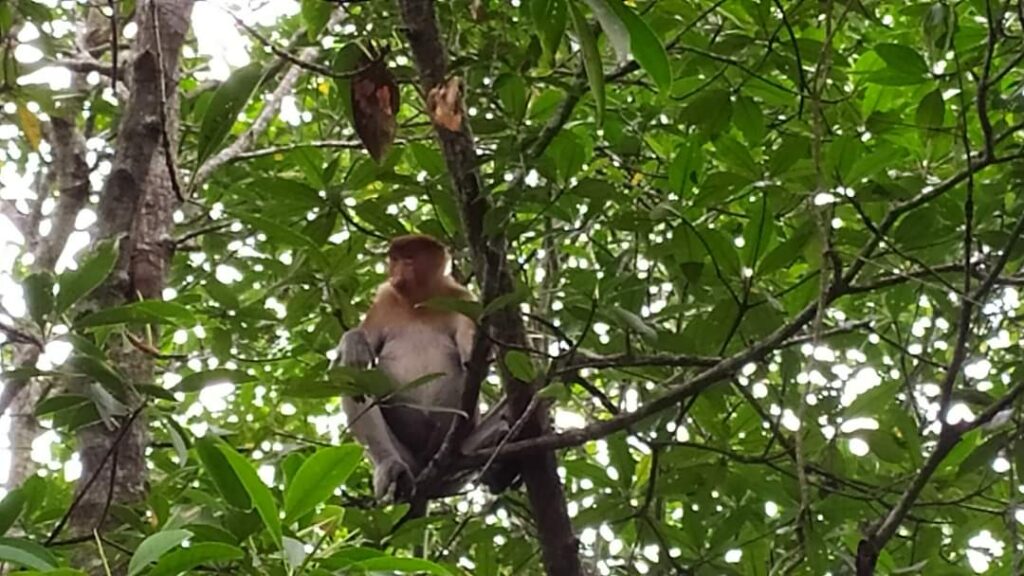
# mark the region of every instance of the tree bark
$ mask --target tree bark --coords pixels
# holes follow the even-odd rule
[[[46,127],[46,136],[51,148],[52,162],[40,181],[32,211],[19,228],[25,239],[25,251],[35,257],[30,268],[32,272],[55,272],[56,264],[74,230],[77,216],[86,203],[90,190],[90,170],[86,157],[87,149],[85,139],[76,125],[91,87],[87,80],[88,71],[80,70],[72,74],[73,97],[59,99]],[[8,383],[10,390],[4,389],[4,396],[11,396],[8,413],[11,419],[9,434],[11,454],[11,463],[6,485],[9,490],[19,486],[37,471],[38,465],[31,459],[32,443],[43,431],[34,415],[34,410],[48,384],[61,385],[66,383],[32,379]],[[100,12],[96,6],[85,6],[85,16],[76,35],[76,46],[86,46],[89,39],[103,34],[109,39],[109,29],[104,33],[95,28],[110,25],[106,17],[94,18]],[[37,363],[40,352],[36,346],[18,345],[13,350],[13,363],[20,368],[31,368]],[[55,197],[55,208],[50,216],[51,232],[44,237],[39,234],[43,202]],[[0,396],[0,406],[6,403]]]
[[[101,195],[98,211],[98,240],[113,239],[120,241],[120,257],[112,274],[81,307],[91,311],[117,305],[140,298],[160,298],[171,256],[170,231],[177,199],[162,142],[165,129],[171,141],[170,154],[176,149],[178,66],[180,52],[188,29],[194,0],[146,0],[137,9],[138,34],[128,71],[129,95],[123,111],[112,170]],[[73,534],[91,531],[106,518],[110,504],[138,502],[144,495],[146,478],[145,449],[147,438],[144,411],[111,429],[99,423],[78,432],[83,473],[76,491],[79,501],[69,520]],[[151,382],[153,378],[153,359],[118,338],[111,338],[108,357],[127,382]],[[142,398],[130,396],[124,400],[136,411],[141,410]]]
[[[506,238],[499,232],[484,234],[484,218],[491,206],[484,192],[477,166],[474,139],[467,122],[463,121],[457,132],[441,127],[437,128],[437,134],[459,201],[462,220],[477,276],[484,285],[485,299],[513,291],[513,281],[507,267]],[[578,544],[569,519],[562,485],[557,473],[557,463],[553,451],[545,451],[529,457],[516,459],[525,483],[540,541],[545,569],[550,576],[574,576],[583,574],[578,552]],[[444,83],[448,74],[446,49],[441,41],[433,0],[399,0],[409,42],[421,79],[424,94]],[[491,322],[497,340],[519,346],[526,346],[526,331],[519,310],[513,307],[506,307],[494,313]],[[506,373],[503,378],[505,391],[515,417],[522,415],[536,392],[529,383],[516,380]],[[539,407],[528,419],[522,433],[523,438],[541,435],[548,427],[547,411]]]
[[[85,141],[75,128],[75,118],[81,110],[80,101],[73,99],[60,113],[53,115],[49,124],[48,135],[53,157],[51,172],[40,187],[36,201],[40,207],[47,196],[51,181],[55,181],[57,189],[56,203],[51,219],[51,233],[45,237],[38,236],[38,222],[32,230],[26,229],[26,246],[34,257],[32,272],[53,272],[71,234],[78,214],[88,198],[90,184]],[[45,383],[37,379],[29,379],[22,382],[8,382],[13,389],[4,393],[14,395],[9,408],[11,464],[6,484],[9,489],[16,488],[36,472],[38,465],[31,459],[32,443],[43,432],[33,412],[42,395]],[[17,344],[13,353],[13,364],[19,367],[33,367],[38,359],[40,351],[33,345]],[[84,78],[76,78],[76,82],[84,83]]]

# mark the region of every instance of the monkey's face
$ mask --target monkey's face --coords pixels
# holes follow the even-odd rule
[[[389,258],[390,282],[395,289],[407,299],[415,304],[430,298],[436,291],[437,285],[443,273],[443,262],[439,263],[428,254],[414,254],[406,256],[394,256]]]
[[[389,259],[389,272],[391,284],[398,290],[403,293],[412,287],[417,285],[417,273],[416,258],[410,257],[393,257]]]

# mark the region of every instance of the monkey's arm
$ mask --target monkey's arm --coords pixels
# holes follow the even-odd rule
[[[379,406],[373,405],[371,401],[360,401],[346,396],[343,400],[343,408],[349,420],[349,428],[358,441],[364,445],[373,464],[374,474],[373,480],[375,496],[379,499],[404,496],[410,493],[415,479],[415,474],[410,464],[415,461],[410,453],[391,431]]]
[[[410,493],[414,479],[414,473],[410,466],[414,459],[405,447],[392,433],[379,406],[372,399],[345,397],[342,402],[349,424],[349,428],[358,441],[364,445],[373,463],[374,473],[373,481],[375,496],[381,498]],[[362,327],[347,331],[342,337],[336,362],[346,366],[366,369],[374,363],[375,357],[370,335]]]
[[[454,337],[459,354],[461,365],[466,366],[469,362],[472,351],[476,327],[475,323],[468,317],[462,314],[457,314],[455,320],[455,333]]]

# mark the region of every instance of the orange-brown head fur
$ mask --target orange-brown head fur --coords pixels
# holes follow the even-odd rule
[[[448,256],[445,246],[433,237],[425,235],[407,235],[393,238],[388,249],[389,268],[389,282],[396,291],[413,304],[421,303],[442,292],[447,283],[445,273]]]

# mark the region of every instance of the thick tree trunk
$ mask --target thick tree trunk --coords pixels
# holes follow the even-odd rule
[[[100,199],[97,227],[99,239],[120,239],[120,259],[112,275],[82,307],[97,310],[139,298],[160,298],[170,259],[169,233],[177,200],[163,142],[164,129],[171,138],[170,150],[173,155],[177,115],[178,59],[187,30],[194,0],[147,0],[137,8],[138,34],[129,69],[129,95],[122,116],[113,168]],[[78,433],[83,473],[77,490],[80,500],[71,517],[71,530],[76,534],[91,531],[104,520],[110,504],[137,502],[144,496],[146,478],[145,449],[147,438],[142,398],[132,397],[126,399],[134,414],[112,430],[99,423]],[[128,382],[151,382],[154,376],[152,359],[120,339],[107,350],[110,360]]]

